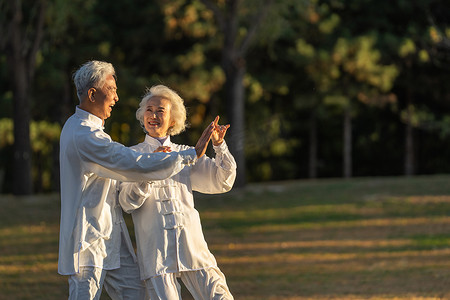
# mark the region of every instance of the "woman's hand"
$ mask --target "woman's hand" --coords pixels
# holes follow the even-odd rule
[[[211,122],[205,129],[198,141],[195,147],[195,150],[197,154],[197,158],[199,158],[205,154],[207,147],[213,133],[215,127],[214,122]]]
[[[218,115],[213,122],[214,126],[214,130],[211,137],[212,142],[214,146],[218,146],[218,145],[222,144],[223,141],[228,128],[231,126],[229,124],[225,125],[218,125],[219,117]]]

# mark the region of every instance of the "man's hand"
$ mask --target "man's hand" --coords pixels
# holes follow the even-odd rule
[[[211,137],[212,142],[214,146],[216,146],[220,145],[223,141],[227,130],[230,126],[229,124],[225,125],[218,125],[219,117],[218,115],[213,122],[214,126],[214,130]]]
[[[212,122],[206,128],[199,139],[195,147],[195,150],[197,154],[197,158],[199,158],[205,154],[207,147],[213,133],[215,126],[214,122]]]
[[[170,146],[159,146],[154,152],[154,153],[159,152],[163,152],[168,153],[166,152],[171,152],[171,150]]]

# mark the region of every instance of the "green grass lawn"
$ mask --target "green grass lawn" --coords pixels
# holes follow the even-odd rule
[[[196,195],[196,205],[201,214],[205,237],[223,272],[236,299],[402,299],[450,299],[450,175],[406,178],[377,178],[335,179],[256,184],[221,195]],[[57,258],[59,227],[59,195],[20,197],[1,195],[0,200],[0,299],[64,299],[68,296],[67,279],[57,274]],[[130,233],[134,235],[131,221],[128,215]],[[109,299],[105,294],[101,299]],[[192,299],[187,294],[184,299]]]

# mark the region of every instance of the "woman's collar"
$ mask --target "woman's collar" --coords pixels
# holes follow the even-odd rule
[[[170,136],[167,136],[163,138],[156,138],[149,136],[151,135],[146,134],[145,138],[145,142],[158,147],[159,146],[166,146],[170,144],[171,143]]]

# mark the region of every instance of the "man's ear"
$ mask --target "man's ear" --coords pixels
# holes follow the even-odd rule
[[[95,95],[96,89],[94,88],[90,88],[88,91],[88,98],[90,102],[95,102],[95,98],[94,93]]]

